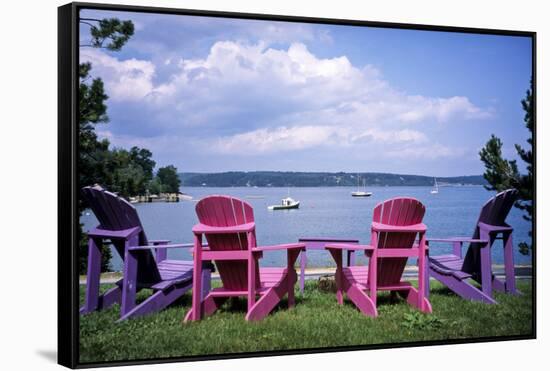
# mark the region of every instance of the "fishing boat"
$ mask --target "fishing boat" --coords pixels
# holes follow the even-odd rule
[[[294,209],[298,209],[300,204],[300,201],[295,200],[290,197],[286,197],[281,200],[281,204],[268,206],[269,211],[270,210],[275,210]]]
[[[438,194],[439,192],[439,190],[436,178],[434,178],[434,188],[429,192],[432,194]]]
[[[363,190],[360,190],[359,184],[360,180],[360,177],[358,177],[358,187],[357,191],[351,192],[351,196],[354,197],[370,197],[372,194],[372,192],[367,192],[366,189],[365,179],[363,179]]]

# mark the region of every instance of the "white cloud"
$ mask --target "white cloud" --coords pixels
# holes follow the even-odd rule
[[[248,132],[220,138],[208,148],[224,153],[242,154],[273,153],[283,151],[301,150],[321,146],[328,148],[332,146],[343,146],[347,147],[359,144],[402,144],[423,143],[428,140],[423,133],[408,129],[392,131],[384,131],[373,128],[357,133],[347,128],[341,128],[329,126],[298,126],[294,127],[279,127],[272,129],[263,128]]]
[[[491,117],[492,113],[491,110],[484,110],[471,103],[467,97],[456,96],[449,98],[428,98],[420,96],[407,96],[408,109],[404,110],[398,117],[402,122],[416,122],[428,119],[434,119],[439,122],[447,122],[457,115],[469,119],[482,119]]]
[[[264,153],[303,149],[324,144],[328,141],[331,136],[335,134],[334,128],[326,126],[303,126],[290,128],[282,127],[271,129],[264,128],[228,137],[219,138],[217,146],[213,147],[221,152],[228,153],[239,153],[244,154],[249,153],[254,154],[259,152]]]
[[[194,138],[195,142],[202,140],[204,145],[223,153],[270,153],[299,150],[330,145],[354,146],[379,145],[380,156],[399,158],[412,157],[431,158],[460,155],[461,151],[436,143],[429,143],[427,133],[435,127],[452,124],[458,125],[468,120],[483,120],[493,116],[492,110],[476,106],[466,96],[436,97],[407,94],[390,85],[379,70],[369,65],[361,67],[354,66],[346,56],[320,58],[309,51],[304,43],[293,43],[286,49],[274,49],[267,41],[254,44],[232,41],[220,41],[213,44],[207,56],[201,59],[169,58],[161,61],[177,67],[177,71],[164,81],[156,82],[155,65],[148,61],[134,59],[120,60],[97,50],[86,49],[81,52],[81,59],[91,61],[94,69],[106,82],[107,92],[114,101],[139,101],[150,110],[157,113],[155,124],[160,135],[164,127],[167,135],[177,136],[190,128],[199,133],[209,133],[201,139],[198,133]],[[279,31],[275,28],[263,31],[275,36]]]
[[[153,83],[153,79],[155,72],[155,65],[149,61],[139,60],[134,58],[121,61],[96,49],[86,48],[81,48],[80,56],[81,62],[90,62],[92,66],[91,76],[100,76],[105,83],[107,92],[110,98],[116,101],[140,101],[153,91],[154,87]]]
[[[450,147],[436,143],[434,144],[430,144],[418,146],[408,146],[401,148],[388,150],[384,152],[385,157],[400,159],[405,160],[427,159],[431,160],[445,158],[454,158],[464,156],[469,151],[465,148]]]
[[[410,124],[427,122],[446,123],[455,120],[486,119],[492,116],[492,111],[475,105],[465,96],[454,96],[449,98],[408,95],[392,87],[384,80],[380,71],[370,65],[360,68],[353,66],[347,57],[318,58],[301,43],[292,43],[287,50],[268,48],[265,43],[249,44],[230,41],[223,41],[214,43],[206,59],[180,59],[180,71],[168,81],[157,86],[149,97],[151,102],[159,106],[176,104],[182,115],[189,115],[186,123],[199,125],[209,120],[220,119],[223,126],[225,110],[215,110],[220,114],[209,115],[213,106],[236,107],[234,113],[278,107],[277,117],[272,117],[268,120],[287,126],[319,124],[330,125],[344,121],[349,124],[358,125],[395,123]],[[188,114],[201,111],[200,118]]]

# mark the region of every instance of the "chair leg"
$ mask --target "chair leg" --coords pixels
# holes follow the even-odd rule
[[[300,293],[302,296],[304,292],[305,282],[305,271],[307,263],[307,257],[306,252],[305,250],[300,253],[300,285],[299,283],[300,289]]]
[[[287,275],[287,279],[288,304],[288,308],[290,308],[294,306],[295,302],[295,295],[294,290],[295,284],[297,280],[297,275],[294,269],[293,268],[288,270]]]
[[[192,284],[188,282],[173,285],[171,288],[164,290],[159,290],[155,292],[144,301],[134,307],[125,313],[117,322],[120,322],[130,318],[146,315],[150,313],[157,312],[165,308],[187,292],[192,286]]]
[[[342,252],[341,250],[333,249],[328,249],[333,258],[336,263],[335,279],[336,289],[336,296],[338,304],[343,305],[343,271]]]
[[[202,304],[203,310],[202,316],[206,317],[211,315],[224,304],[228,297],[213,297],[212,295],[208,294],[204,299]],[[190,309],[185,316],[183,322],[186,323],[192,321],[193,315],[193,309]]]
[[[193,321],[197,321],[201,319],[203,302],[202,299],[203,292],[202,287],[202,236],[196,235],[194,237],[194,254],[193,279],[192,302],[192,310],[189,311],[190,318],[189,319]],[[187,321],[187,315],[186,318]]]
[[[88,244],[88,257],[87,278],[85,302],[84,306],[80,309],[80,313],[83,314],[91,312],[98,309],[99,301],[99,288],[101,268],[101,252],[100,248],[102,243],[100,239],[96,240],[90,237]]]
[[[377,307],[377,254],[374,250],[371,255],[369,259],[368,278],[369,288],[369,292],[370,298],[375,308]],[[349,292],[347,292],[347,293],[349,297]]]
[[[494,239],[491,235],[481,230],[480,233],[480,237],[481,239],[489,241],[488,245],[480,247],[481,267],[481,280],[482,292],[488,297],[492,298],[492,274],[491,251],[490,247]]]
[[[137,235],[125,242],[125,255],[123,273],[123,281],[121,309],[121,317],[123,317],[135,307],[135,302],[137,290],[137,258],[128,248],[131,246],[137,246],[138,242]]]
[[[121,287],[122,283],[120,280],[117,284],[117,286],[109,290],[105,293],[99,297],[98,310],[106,309],[116,303],[121,303],[121,297],[122,291]]]
[[[519,294],[516,288],[515,277],[515,272],[513,252],[513,239],[511,231],[510,233],[506,233],[503,237],[504,249],[504,255],[506,283],[505,288],[506,292],[512,294]]]
[[[253,306],[249,309],[245,318],[248,321],[253,321],[260,320],[267,316],[280,301],[287,292],[288,276],[283,280],[278,285],[271,288],[256,301]]]
[[[337,267],[335,274],[336,294],[337,302],[339,305],[343,305],[343,297],[344,299],[343,292],[343,279],[344,275],[343,273],[343,269],[340,265],[340,267]]]
[[[430,266],[429,259],[427,256],[426,262],[424,268],[425,286],[425,290],[424,297],[427,299],[425,300],[429,300],[430,294],[430,271],[429,264]]]
[[[436,279],[455,293],[465,299],[468,300],[480,301],[489,304],[496,304],[496,302],[491,296],[486,294],[465,280],[460,280],[452,276],[446,275],[441,274],[433,270],[430,270],[430,275],[435,279]]]
[[[363,314],[372,317],[377,317],[378,315],[376,304],[376,302],[372,300],[372,296],[367,295],[366,292],[353,283],[347,282],[348,283],[343,285],[346,287],[345,291],[347,296]],[[345,277],[344,280],[348,280]]]
[[[202,289],[201,300],[204,300],[210,292],[211,288],[211,269],[209,268],[203,268],[202,273]]]
[[[408,304],[412,306],[425,313],[432,313],[432,309],[431,304],[427,298],[418,294],[421,292],[412,286],[408,288],[403,290],[398,290],[397,293],[406,300]]]
[[[426,292],[426,268],[427,264],[426,260],[425,241],[424,234],[421,234],[421,242],[420,240],[421,250],[418,259],[418,278],[417,307],[422,311],[424,311],[424,296]]]

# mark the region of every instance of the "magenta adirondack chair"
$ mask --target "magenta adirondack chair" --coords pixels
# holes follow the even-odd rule
[[[388,291],[398,294],[406,299],[409,304],[424,312],[431,313],[432,309],[429,300],[425,296],[427,284],[427,246],[425,236],[427,228],[422,222],[425,212],[425,208],[418,200],[411,198],[394,198],[378,204],[374,209],[373,220],[371,227],[371,245],[337,244],[328,244],[326,248],[330,252],[337,264],[336,274],[337,302],[342,305],[344,292],[361,312],[368,316],[377,317],[377,291]],[[342,263],[342,252],[347,250],[364,251],[369,258],[368,266],[354,266],[344,267]],[[409,257],[418,257],[418,290],[409,282],[403,281],[402,276]]]
[[[100,186],[82,188],[83,197],[96,216],[100,224],[89,232],[87,280],[85,303],[80,310],[81,314],[107,308],[116,303],[120,303],[120,321],[163,309],[187,292],[192,287],[193,271],[193,263],[189,261],[171,260],[167,259],[167,248],[190,248],[189,244],[169,244],[169,240],[148,240],[135,208],[125,200],[99,187]],[[123,278],[116,283],[115,287],[100,296],[99,291],[101,260],[100,245],[109,240],[124,261]],[[201,272],[203,296],[210,290],[210,266],[205,266]],[[153,289],[153,294],[136,306],[136,293],[143,288]],[[155,257],[151,251],[155,250]]]
[[[518,190],[510,189],[498,194],[489,200],[482,208],[472,238],[457,237],[444,239],[429,239],[429,242],[444,242],[453,244],[453,254],[435,256],[429,257],[429,274],[463,298],[492,304],[496,303],[492,294],[493,289],[512,294],[518,294],[515,284],[515,277],[513,255],[513,242],[512,238],[513,228],[506,224],[505,220],[518,196]],[[491,254],[491,248],[496,239],[502,239],[504,248],[505,282],[497,279],[492,271]],[[462,253],[462,247],[464,243],[470,243],[464,259]],[[481,290],[469,281],[471,279],[481,285]]]
[[[195,321],[212,314],[230,297],[246,297],[249,304],[245,320],[259,320],[267,316],[286,294],[288,295],[288,307],[294,306],[294,288],[297,278],[294,265],[299,254],[304,248],[304,244],[298,243],[261,247],[256,246],[256,239],[253,209],[248,203],[229,196],[214,195],[201,199],[195,208],[200,223],[193,227],[194,239],[194,276],[192,306],[183,321]],[[203,300],[198,294],[201,290],[201,282],[198,278],[201,273],[201,263],[206,260],[214,261],[219,272],[223,286],[213,289]],[[259,261],[263,251],[287,250],[287,266],[283,268],[259,268]],[[203,235],[208,243],[208,248],[203,247]]]

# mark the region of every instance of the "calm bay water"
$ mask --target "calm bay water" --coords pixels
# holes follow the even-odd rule
[[[465,186],[463,187],[441,187],[438,195],[430,194],[431,187],[371,187],[367,190],[373,192],[373,196],[366,198],[353,198],[350,194],[356,188],[344,187],[332,187],[290,188],[290,196],[301,202],[300,209],[273,211],[266,209],[270,205],[280,203],[280,199],[287,196],[287,188],[233,188],[189,187],[182,190],[196,199],[213,194],[225,194],[244,199],[254,207],[258,245],[264,245],[297,242],[300,237],[334,237],[359,239],[361,243],[368,243],[370,239],[370,226],[374,205],[391,197],[402,196],[415,197],[426,206],[425,223],[428,227],[428,238],[432,237],[471,236],[481,207],[495,193],[487,191],[482,186]],[[190,201],[176,203],[147,203],[135,205],[149,239],[169,239],[174,243],[187,243],[192,242],[191,228],[197,221],[194,209],[196,202]],[[531,264],[531,257],[519,254],[517,244],[522,241],[530,241],[528,234],[531,225],[523,219],[519,210],[513,208],[506,221],[514,228],[515,264]],[[328,251],[308,251],[308,267],[335,266]],[[265,253],[261,262],[262,266],[284,265],[286,255],[282,252]],[[169,249],[168,258],[191,259],[191,255],[188,249]],[[492,249],[493,263],[502,263],[502,241],[497,241]],[[81,221],[87,230],[97,226],[97,221],[92,213],[82,215]],[[452,246],[443,244],[431,244],[430,253],[434,255],[450,251]],[[113,250],[112,269],[118,271],[122,269],[120,257]],[[364,257],[359,257],[358,262],[365,261]]]

